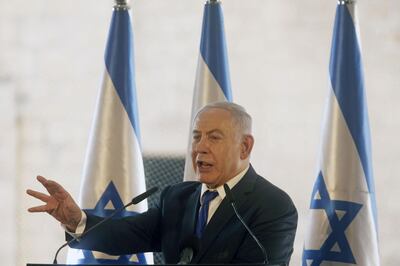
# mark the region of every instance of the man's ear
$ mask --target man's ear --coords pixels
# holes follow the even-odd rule
[[[247,134],[242,137],[241,150],[240,157],[243,161],[244,160],[248,159],[251,153],[254,143],[254,139],[252,135]]]

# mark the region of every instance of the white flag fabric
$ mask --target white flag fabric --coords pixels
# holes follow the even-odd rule
[[[105,69],[102,86],[99,93],[85,161],[79,201],[80,207],[93,214],[100,216],[108,216],[115,210],[127,203],[135,196],[146,190],[143,163],[140,144],[140,134],[137,107],[134,70],[133,39],[130,17],[127,8],[114,7],[105,54]],[[138,254],[119,256],[112,256],[102,253],[85,250],[79,250],[69,249],[67,263],[98,264],[153,264],[152,254]],[[143,202],[130,208],[115,217],[134,215],[147,210],[147,201]]]
[[[213,102],[232,101],[231,85],[230,80],[228,60],[225,36],[224,29],[224,25],[222,9],[220,2],[206,2],[204,9],[200,47],[194,91],[191,115],[188,147],[186,156],[184,178],[185,181],[194,180],[195,176],[191,156],[192,124],[197,111],[206,105]]]
[[[330,84],[323,125],[322,142],[319,167],[311,198],[308,232],[305,239],[302,262],[302,266],[335,265],[339,266],[350,265],[373,266],[380,265],[378,247],[377,216],[371,157],[371,150],[369,126],[362,65],[360,40],[355,9],[355,1],[338,1],[334,27],[329,70]]]

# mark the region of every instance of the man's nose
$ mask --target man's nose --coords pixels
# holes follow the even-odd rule
[[[207,153],[209,150],[209,144],[206,137],[203,137],[196,143],[194,148],[196,152],[201,153]]]

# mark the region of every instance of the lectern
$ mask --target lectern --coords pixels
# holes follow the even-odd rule
[[[199,266],[283,266],[285,265],[281,265],[273,264],[275,265],[269,264],[264,264],[254,263],[252,264],[190,264],[188,265]],[[56,265],[61,266],[72,266],[70,265],[77,266],[99,266],[99,264],[44,264],[28,263],[27,266],[52,266]],[[131,264],[122,265],[120,264],[101,264],[101,266],[131,266]],[[162,266],[176,266],[179,264],[155,264],[153,265]]]
[[[284,266],[287,264],[268,264],[256,263],[252,263],[240,264],[237,263],[233,264],[190,264],[188,265],[199,266]],[[52,266],[56,265],[61,266],[99,266],[99,265],[104,266],[113,266],[117,265],[122,266],[128,266],[128,264],[77,264],[53,264],[33,263],[29,263],[25,265],[28,266]],[[181,265],[179,264],[155,264],[153,265],[162,266],[172,266]],[[131,265],[130,263],[129,266]]]

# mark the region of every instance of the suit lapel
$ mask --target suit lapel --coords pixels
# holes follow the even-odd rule
[[[230,225],[226,225],[232,218],[235,214],[231,205],[227,198],[225,197],[216,211],[207,225],[200,241],[200,251],[198,255],[193,259],[192,263],[197,263],[206,253],[218,235],[225,227]],[[247,205],[246,203],[247,199],[247,194],[251,192],[254,187],[255,177],[255,172],[251,165],[246,174],[232,190],[232,192],[237,208],[240,214],[242,207]]]
[[[180,242],[181,244],[185,239],[186,238],[194,234],[195,230],[196,220],[197,222],[197,216],[200,204],[199,201],[201,190],[201,185],[199,185],[196,189],[194,193],[191,194],[188,198],[183,217],[183,226],[180,238]]]

